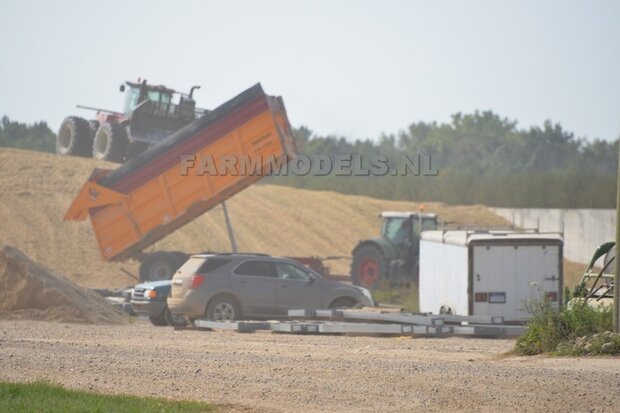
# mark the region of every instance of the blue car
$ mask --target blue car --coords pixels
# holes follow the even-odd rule
[[[130,302],[136,315],[141,316],[147,316],[153,325],[158,326],[183,326],[187,324],[187,318],[180,316],[175,316],[171,314],[167,306],[166,300],[171,291],[171,280],[147,282],[135,286],[132,293]]]

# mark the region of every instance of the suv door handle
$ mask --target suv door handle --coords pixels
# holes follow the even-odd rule
[[[288,285],[287,284],[283,284],[282,286],[281,284],[281,288],[288,288]]]

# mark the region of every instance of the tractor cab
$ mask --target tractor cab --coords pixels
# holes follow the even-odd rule
[[[125,97],[123,109],[124,114],[131,119],[130,134],[133,139],[148,144],[158,143],[195,119],[197,115],[195,102],[193,98],[193,92],[200,86],[193,86],[188,94],[181,93],[162,85],[148,85],[144,79],[142,82],[127,82],[120,87],[120,91],[125,93]]]
[[[410,243],[417,244],[422,231],[437,229],[437,218],[436,214],[426,213],[404,212],[393,212],[382,212],[383,223],[381,235],[396,246],[404,246]]]
[[[123,112],[129,116],[137,105],[147,100],[159,106],[166,106],[172,104],[172,97],[175,91],[164,86],[147,85],[146,82],[139,83],[127,82],[121,86],[120,91],[125,93]]]
[[[417,282],[418,272],[419,246],[420,235],[422,231],[438,229],[436,214],[417,212],[401,212],[387,211],[380,214],[383,223],[380,237],[366,239],[359,242],[352,252],[353,256],[351,267],[351,277],[354,284],[370,288],[378,287],[384,281],[388,281],[394,285],[405,283]]]

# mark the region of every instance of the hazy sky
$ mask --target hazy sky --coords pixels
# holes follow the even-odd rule
[[[78,104],[121,110],[122,97],[117,88],[124,81],[140,77],[186,91],[194,84],[203,85],[196,95],[199,106],[213,108],[260,80],[269,94],[283,95],[293,126],[306,125],[319,134],[340,134],[352,138],[377,137],[381,132],[394,133],[415,121],[449,121],[451,113],[490,109],[527,127],[551,119],[582,137],[612,139],[620,136],[620,1],[271,1],[51,1],[1,0],[0,5],[0,113],[21,121],[46,120],[55,130],[65,116],[75,113],[87,117],[90,113],[74,108]]]

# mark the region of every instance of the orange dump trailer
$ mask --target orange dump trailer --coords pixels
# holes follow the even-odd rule
[[[266,95],[261,86],[257,84],[177,132],[164,141],[137,156],[115,170],[96,169],[81,189],[65,215],[65,220],[84,220],[89,216],[103,259],[116,261],[136,258],[142,261],[140,273],[142,279],[156,279],[169,278],[186,257],[183,253],[161,252],[143,255],[143,250],[268,174],[273,167],[295,156],[294,142],[282,98]]]

